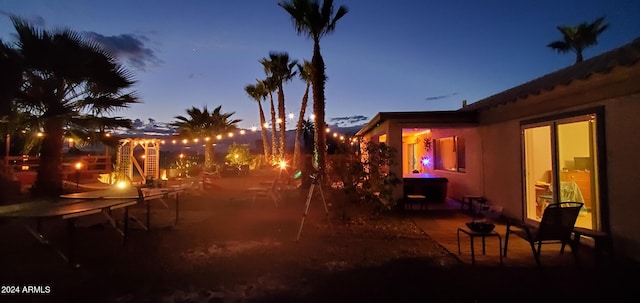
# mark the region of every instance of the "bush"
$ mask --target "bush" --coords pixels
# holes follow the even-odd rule
[[[401,179],[394,174],[390,168],[396,165],[395,160],[396,150],[383,143],[366,142],[362,154],[359,149],[351,154],[332,155],[329,158],[327,173],[330,183],[334,187],[338,187],[342,189],[349,200],[355,202],[373,203],[372,208],[375,212],[383,212],[393,209],[397,201],[393,200],[393,192],[395,187],[402,183]]]
[[[232,143],[229,147],[227,155],[225,157],[225,163],[238,167],[245,165],[249,165],[253,159],[253,155],[251,154],[249,146],[245,144]]]

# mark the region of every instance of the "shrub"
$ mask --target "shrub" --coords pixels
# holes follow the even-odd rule
[[[329,156],[329,160],[328,174],[331,184],[342,189],[350,201],[356,202],[363,201],[366,203],[372,203],[374,212],[381,212],[393,209],[396,203],[393,197],[394,188],[402,182],[400,178],[394,174],[390,168],[397,165],[394,160],[397,152],[394,148],[390,147],[383,143],[367,142],[361,149],[355,150],[345,154]]]

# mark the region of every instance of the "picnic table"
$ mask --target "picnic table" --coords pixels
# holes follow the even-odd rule
[[[0,206],[0,218],[24,220],[35,219],[36,223],[35,229],[27,224],[22,224],[40,243],[50,246],[57,254],[74,267],[80,266],[74,260],[74,240],[75,219],[82,217],[97,214],[102,214],[106,216],[114,227],[123,237],[123,243],[125,242],[128,234],[128,210],[130,206],[137,204],[138,200],[129,198],[120,198],[116,199],[72,199],[60,202],[48,201],[37,201],[13,204]],[[68,241],[66,254],[52,245],[42,232],[42,226],[43,220],[60,218],[67,222]],[[117,209],[124,209],[124,226],[120,229],[111,215],[111,211]]]
[[[76,219],[86,216],[97,214],[101,214],[105,216],[110,224],[123,236],[123,245],[128,237],[129,219],[133,219],[145,229],[150,230],[150,207],[151,201],[159,201],[169,208],[164,199],[174,196],[176,205],[176,215],[175,220],[177,224],[179,213],[179,195],[186,189],[182,187],[156,188],[129,187],[124,189],[114,188],[61,195],[59,201],[40,200],[0,206],[0,218],[29,221],[36,220],[35,229],[27,223],[22,225],[42,244],[50,246],[57,254],[74,267],[79,267],[74,258],[74,232]],[[66,253],[52,245],[42,232],[43,220],[61,219],[66,221],[68,237]],[[142,203],[146,203],[146,225],[129,213],[129,207]],[[112,216],[112,210],[123,209],[123,221],[122,228]]]
[[[163,204],[166,208],[170,208],[166,201],[167,198],[173,197],[175,202],[175,223],[177,224],[179,217],[179,195],[185,191],[185,187],[175,186],[177,187],[157,188],[131,187],[120,188],[116,187],[102,190],[89,191],[62,195],[60,197],[64,199],[122,199],[120,198],[136,199],[140,204],[145,203],[146,209],[146,224],[144,224],[134,216],[129,217],[139,224],[146,230],[150,230],[150,220],[151,204],[153,200]]]

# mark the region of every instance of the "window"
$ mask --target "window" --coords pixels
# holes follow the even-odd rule
[[[465,156],[465,146],[463,137],[454,136],[438,139],[434,139],[434,143],[435,149],[434,148],[435,169],[442,170],[462,172],[465,172],[466,163]]]

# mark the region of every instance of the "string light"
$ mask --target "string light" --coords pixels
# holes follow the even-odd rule
[[[165,144],[165,139],[136,139],[132,138],[126,140],[134,145],[151,144],[149,143],[158,144]],[[184,145],[188,145],[190,142],[197,143],[201,140],[208,142],[213,139],[210,137],[206,137],[202,138],[174,138],[169,141],[173,144],[176,144],[180,140]],[[352,143],[359,143],[360,138],[356,137],[347,137],[336,132],[332,133],[334,138],[338,138],[342,141],[347,140]],[[237,134],[233,132],[230,132],[226,134],[228,138],[232,138]],[[236,132],[243,136],[248,131],[241,129]],[[75,142],[75,138],[68,137],[63,140],[70,142]],[[218,140],[222,140],[224,135],[219,134],[214,137]],[[250,131],[256,132],[258,131],[257,126],[252,126]],[[46,134],[42,132],[37,132],[36,135],[38,137],[42,137]],[[104,137],[112,137],[112,133],[104,133]],[[331,129],[328,127],[325,128],[326,133],[330,133]],[[29,130],[21,130],[22,133],[26,134]],[[87,140],[91,140],[91,138],[87,136]],[[265,122],[265,126],[268,126],[269,124]],[[122,137],[126,137],[126,135],[119,135]],[[176,137],[175,135],[172,137]]]

